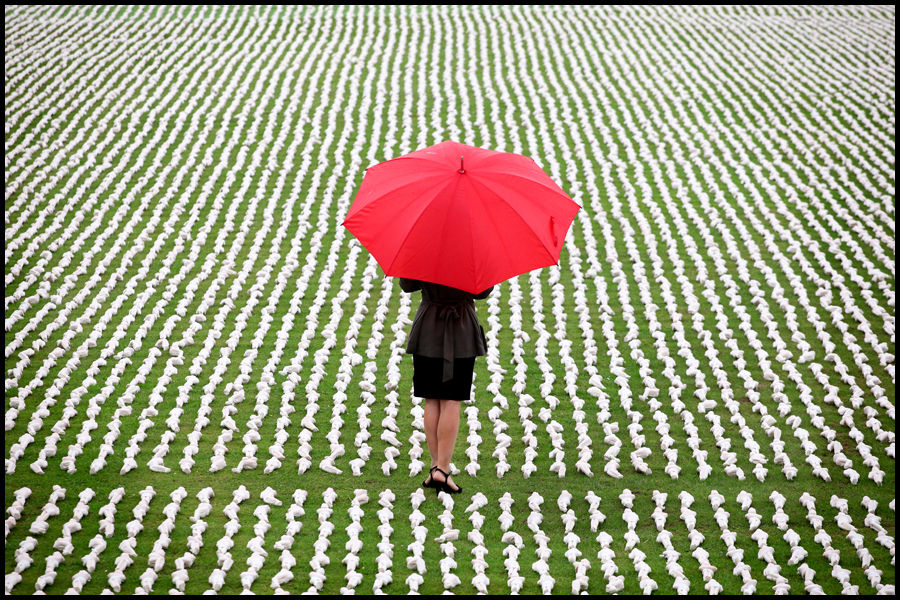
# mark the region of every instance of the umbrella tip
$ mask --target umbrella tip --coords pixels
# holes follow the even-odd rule
[[[461,165],[460,168],[459,173],[465,173],[463,160],[463,156],[460,157],[461,161]]]

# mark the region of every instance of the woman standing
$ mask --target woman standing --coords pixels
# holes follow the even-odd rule
[[[400,278],[400,288],[407,293],[422,290],[422,300],[414,319],[406,350],[414,359],[413,394],[425,398],[424,426],[432,466],[423,486],[458,494],[463,490],[453,482],[449,473],[451,460],[459,429],[461,401],[470,399],[475,357],[487,354],[486,341],[475,311],[474,299],[484,299],[491,293],[493,286],[476,295],[451,287],[412,279]]]

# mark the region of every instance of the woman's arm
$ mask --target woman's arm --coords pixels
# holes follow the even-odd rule
[[[399,278],[400,288],[405,292],[410,293],[421,289],[421,282],[415,279]]]

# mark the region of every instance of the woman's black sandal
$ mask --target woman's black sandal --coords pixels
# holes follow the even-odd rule
[[[456,490],[452,489],[447,482],[447,479],[449,479],[449,474],[440,469],[436,467],[434,469],[445,475],[445,482],[438,481],[432,477],[433,481],[438,485],[438,491],[442,491],[449,494],[458,494],[462,492],[462,488],[458,484]]]
[[[433,471],[438,468],[436,466],[431,468],[429,471],[429,477],[431,481],[427,479],[423,482],[422,486],[428,488],[436,488],[438,483],[433,477]]]

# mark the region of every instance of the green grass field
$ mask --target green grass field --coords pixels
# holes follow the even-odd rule
[[[666,594],[689,582],[689,593],[708,593],[678,495],[687,491],[720,593],[894,593],[894,181],[894,7],[72,7],[5,7],[6,593],[100,594],[120,581],[120,593],[183,593],[443,593],[442,501],[425,488],[422,584],[415,583],[413,503],[430,461],[412,391],[412,359],[404,350],[419,298],[403,293],[341,224],[369,166],[446,140],[532,157],[580,206],[558,264],[501,283],[476,307],[494,357],[476,359],[473,399],[465,404],[453,461],[463,493],[453,499],[456,594],[511,594],[500,497],[512,497],[510,531],[521,535],[518,594],[572,593],[579,559],[589,560],[585,593],[604,594],[614,574],[604,572],[599,534],[608,532],[623,594],[640,594],[648,577]],[[288,555],[278,551],[296,490],[308,492]],[[792,548],[776,520],[776,492],[807,556],[789,565]],[[393,556],[386,564],[378,500],[391,490]],[[558,498],[569,491],[580,558],[570,552]],[[653,522],[655,492],[668,494],[664,506],[673,555]],[[56,487],[65,489],[45,532],[32,532]],[[257,534],[262,492],[269,487],[280,501]],[[213,491],[205,532],[191,529],[205,489]],[[210,579],[221,566],[216,542],[234,540],[221,586]],[[325,491],[333,490],[332,532],[319,530]],[[629,489],[638,520],[630,534],[619,495]],[[487,500],[477,529],[466,511],[479,491]],[[233,520],[224,511],[241,485],[250,493]],[[541,524],[529,529],[531,494],[543,496]],[[761,521],[752,525],[737,497],[746,490]],[[722,494],[728,523],[719,524],[709,494]],[[590,491],[607,519],[591,531]],[[619,443],[618,479],[607,472],[609,448]],[[132,513],[148,485],[155,493],[145,515]],[[390,419],[396,422],[399,455],[388,459]],[[650,450],[643,474],[630,457],[640,447]],[[512,438],[504,462],[495,455],[502,433]],[[813,496],[821,524],[809,518],[804,493]],[[292,579],[272,586],[287,557]],[[586,446],[592,477],[575,465]],[[125,491],[110,520],[110,492]],[[478,452],[476,475],[467,473],[472,445]],[[834,498],[846,500],[851,533]],[[357,515],[353,490],[369,494]],[[132,565],[120,544],[134,537]],[[349,547],[354,519],[361,547]],[[325,538],[328,565],[315,558]],[[184,571],[175,559],[197,557]],[[536,456],[525,452],[533,430]],[[22,507],[16,491],[31,490]]]

